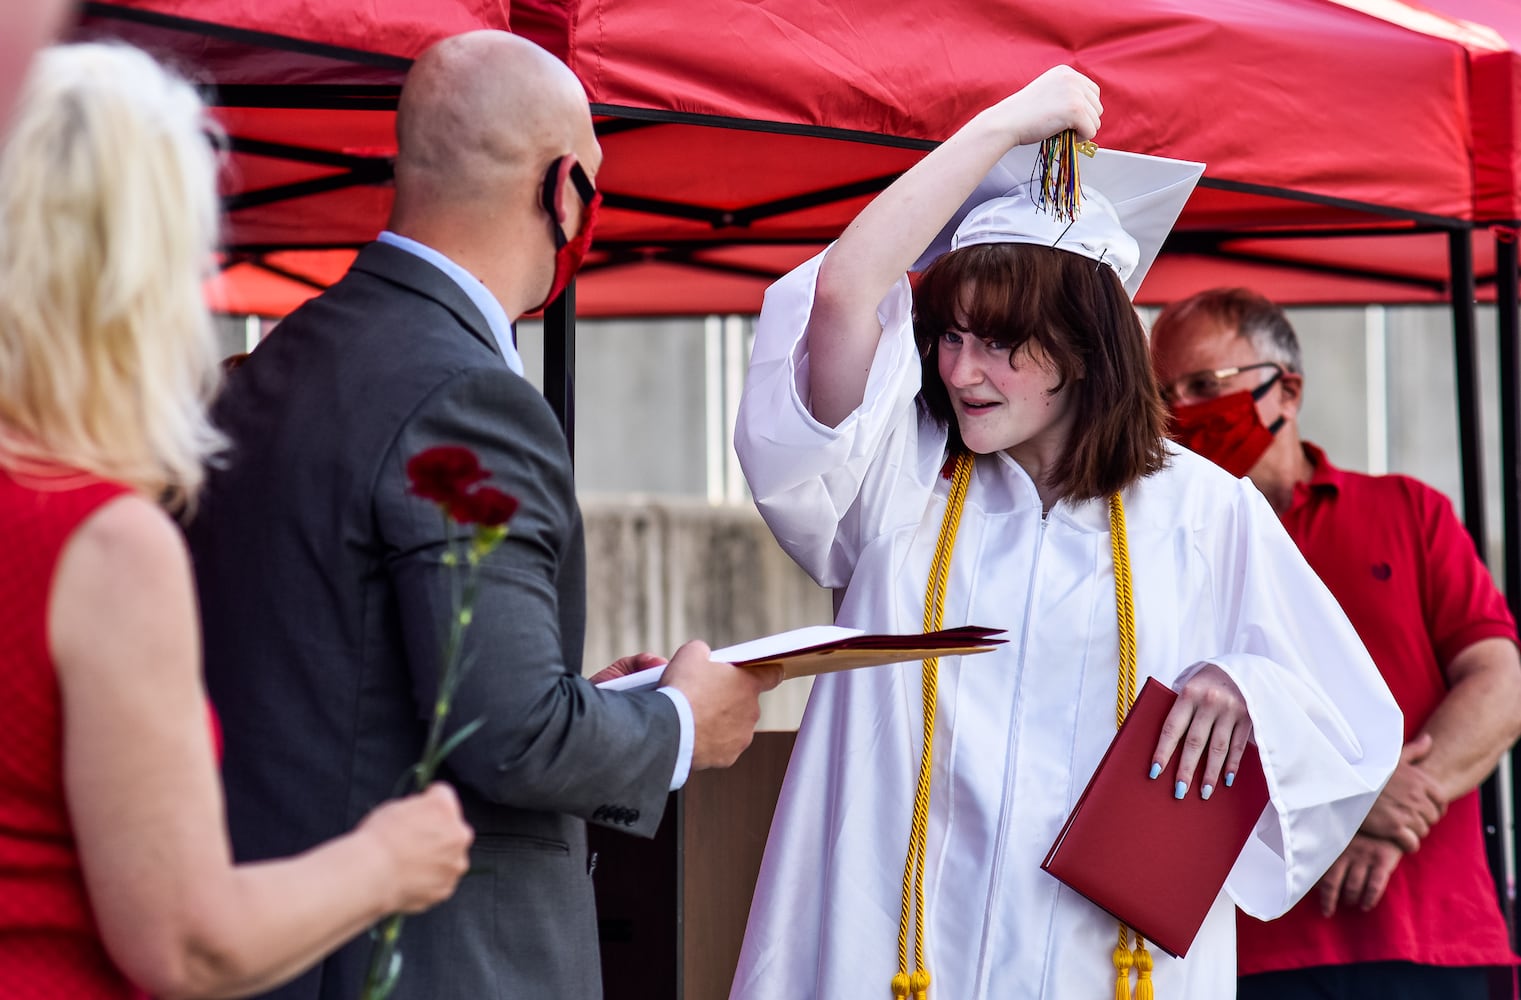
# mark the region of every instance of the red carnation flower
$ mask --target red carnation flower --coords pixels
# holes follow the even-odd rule
[[[481,487],[452,499],[448,507],[450,516],[461,525],[476,525],[484,527],[497,527],[506,523],[515,513],[519,505],[517,498],[492,487]]]
[[[470,449],[459,446],[438,446],[421,451],[407,462],[406,471],[411,484],[410,491],[415,495],[440,504],[451,505],[469,492],[472,487],[489,476],[489,472],[482,468],[476,455]]]
[[[413,456],[405,465],[411,494],[434,503],[444,515],[440,568],[448,577],[447,587],[451,608],[444,639],[433,709],[421,757],[407,773],[417,792],[426,789],[448,755],[486,721],[482,716],[454,730],[446,739],[444,733],[461,676],[470,663],[462,656],[462,637],[472,622],[477,582],[483,562],[508,536],[507,522],[518,510],[519,500],[500,490],[480,484],[490,475],[469,448],[453,445],[432,447]],[[404,914],[394,913],[377,927],[360,1000],[377,1000],[390,994],[399,974],[402,954],[398,947]],[[451,520],[474,530],[460,532],[451,527]]]

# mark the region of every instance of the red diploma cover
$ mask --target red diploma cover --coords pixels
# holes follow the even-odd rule
[[[1041,867],[1175,958],[1184,956],[1267,804],[1269,795],[1257,748],[1249,742],[1230,788],[1218,783],[1209,800],[1200,798],[1202,760],[1182,801],[1174,798],[1178,751],[1158,779],[1147,778],[1163,723],[1178,695],[1149,677]]]

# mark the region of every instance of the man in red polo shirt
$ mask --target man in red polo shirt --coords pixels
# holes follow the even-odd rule
[[[1405,746],[1401,763],[1351,844],[1313,891],[1283,918],[1269,922],[1239,917],[1240,1000],[1331,1000],[1424,998],[1488,1000],[1488,968],[1515,963],[1484,853],[1477,786],[1521,733],[1521,666],[1514,620],[1446,497],[1406,475],[1369,476],[1337,469],[1316,446],[1301,440],[1297,423],[1305,383],[1298,340],[1282,311],[1260,295],[1243,289],[1217,289],[1170,305],[1153,325],[1153,359],[1179,442],[1254,482],[1351,620],[1405,714]]]

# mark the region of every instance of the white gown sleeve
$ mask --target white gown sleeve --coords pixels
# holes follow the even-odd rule
[[[1227,653],[1210,659],[1226,671],[1244,694],[1269,786],[1270,803],[1227,881],[1226,889],[1244,913],[1269,920],[1287,911],[1319,880],[1356,832],[1397,763],[1402,743],[1402,713],[1358,636],[1331,594],[1304,560],[1262,495],[1243,479],[1229,516],[1206,535]]]
[[[766,293],[736,424],[735,449],[757,506],[779,543],[822,587],[846,586],[864,543],[888,529],[896,511],[921,513],[925,504],[908,493],[928,495],[934,479],[926,483],[920,451],[920,429],[913,402],[920,386],[920,364],[913,338],[911,292],[906,278],[900,279],[877,308],[883,331],[870,371],[862,405],[833,429],[814,419],[808,407],[808,347],[805,337],[822,252],[775,283]]]

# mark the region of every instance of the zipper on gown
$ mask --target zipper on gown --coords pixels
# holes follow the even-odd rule
[[[993,908],[999,885],[1012,803],[1012,788],[1015,771],[1012,762],[1015,741],[1019,726],[1019,705],[1023,694],[1026,653],[1045,532],[1049,522],[1049,511],[1043,510],[1040,518],[1034,555],[1032,559],[1017,660],[1015,692],[1005,750],[1003,796],[1000,808],[984,914],[982,938],[980,942],[972,997],[982,997],[985,991],[988,968],[988,950]]]

